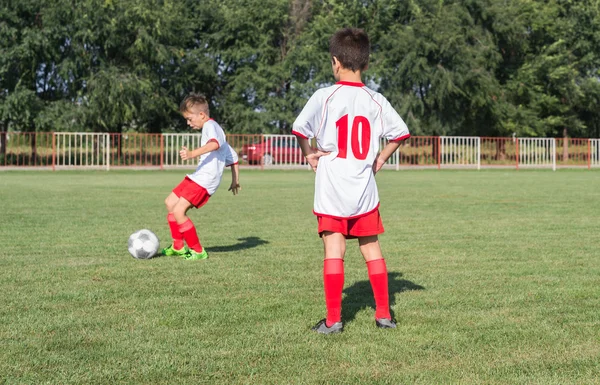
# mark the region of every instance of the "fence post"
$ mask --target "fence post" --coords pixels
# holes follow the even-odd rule
[[[591,139],[588,138],[588,154],[587,158],[588,162],[588,170],[592,169],[591,168]]]
[[[437,138],[438,149],[437,154],[437,161],[438,171],[441,167],[441,154],[442,150],[441,145],[441,138],[439,135]]]
[[[52,132],[52,170],[55,171],[56,159],[56,133],[54,132]]]
[[[33,165],[36,166],[37,166],[37,131],[33,133],[32,137],[31,148],[33,161]]]
[[[520,142],[519,138],[516,138],[516,168],[518,171],[519,167],[519,142]]]
[[[105,143],[106,141],[105,150],[106,154],[105,155],[106,161],[106,171],[110,171],[110,134],[106,133],[105,136]]]
[[[552,170],[555,171],[556,171],[556,139],[552,141]]]
[[[481,168],[481,138],[479,137],[477,137],[477,170],[480,170]]]
[[[160,169],[163,170],[164,170],[164,136],[161,132],[160,139]]]
[[[264,152],[263,156],[262,156],[260,161],[261,167],[261,171],[264,170],[264,159],[265,159],[264,155],[265,155],[267,150],[265,147],[265,145],[264,134],[261,134],[261,148],[265,149],[262,151]]]

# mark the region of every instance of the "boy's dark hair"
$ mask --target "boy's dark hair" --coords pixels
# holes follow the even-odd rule
[[[205,112],[208,116],[209,112],[208,100],[204,95],[195,93],[190,93],[184,98],[179,107],[180,113],[190,112],[193,108],[198,109],[202,112]]]
[[[368,35],[362,29],[352,28],[344,28],[334,33],[330,38],[329,47],[331,58],[336,57],[340,63],[344,68],[352,70],[354,72],[358,70],[363,71],[366,69],[369,61],[370,45]]]

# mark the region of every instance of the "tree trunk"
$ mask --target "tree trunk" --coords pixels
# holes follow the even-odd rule
[[[30,140],[31,148],[31,154],[30,165],[33,161],[33,166],[37,165],[37,133],[33,132],[31,136],[31,142]]]
[[[123,155],[123,144],[124,136],[121,127],[118,132],[117,131],[118,135],[115,135],[115,140],[117,140],[117,159],[121,159],[122,164],[126,164],[125,163]]]
[[[1,133],[0,131],[0,156],[2,156],[4,158],[6,154],[6,139],[7,133],[6,131],[2,131]]]
[[[504,161],[506,158],[506,150],[505,141],[503,140],[497,140],[496,143],[496,151],[495,160],[500,160]]]
[[[438,163],[438,155],[440,150],[439,147],[439,142],[438,137],[433,137],[429,140],[431,140],[432,146],[432,157],[435,165],[436,164]]]

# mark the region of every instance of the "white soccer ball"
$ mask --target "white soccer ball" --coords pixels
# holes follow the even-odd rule
[[[147,229],[142,229],[130,235],[128,242],[128,251],[134,258],[139,259],[148,259],[154,257],[157,253],[159,248],[160,242],[157,236],[151,231]]]

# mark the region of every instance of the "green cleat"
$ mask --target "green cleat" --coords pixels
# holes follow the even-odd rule
[[[171,245],[167,247],[163,249],[162,249],[159,255],[166,256],[179,256],[184,258],[188,256],[188,251],[187,247],[184,246],[182,249],[178,250],[173,248],[173,245]]]
[[[196,252],[195,250],[191,249],[190,249],[187,255],[188,256],[183,257],[187,260],[200,260],[207,259],[208,257],[208,255],[205,249],[202,250],[202,252]]]

